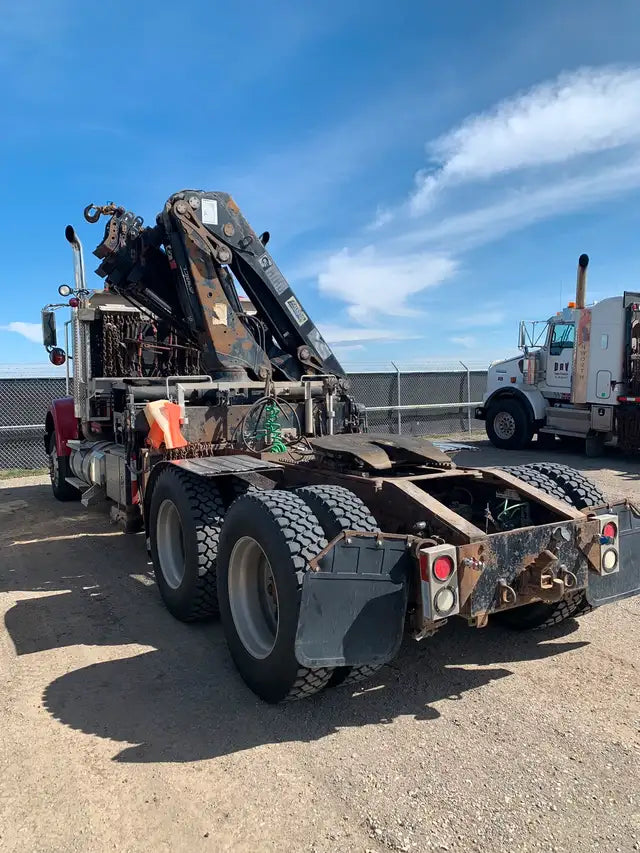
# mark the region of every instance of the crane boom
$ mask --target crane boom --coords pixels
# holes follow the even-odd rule
[[[116,205],[90,206],[84,212],[88,221],[96,222],[100,215],[109,215],[103,240],[93,253],[102,260],[97,272],[106,279],[110,289],[149,309],[187,334],[199,346],[206,371],[217,376],[247,376],[252,379],[264,379],[270,376],[296,381],[306,374],[345,377],[343,369],[266,248],[266,241],[258,237],[228,193],[185,190],[170,196],[154,227],[143,228],[142,219]],[[240,286],[255,305],[256,316],[246,314],[237,295]]]

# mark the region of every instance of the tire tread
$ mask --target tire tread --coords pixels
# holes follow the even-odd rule
[[[308,570],[309,560],[318,555],[327,543],[323,529],[302,499],[294,493],[276,489],[262,491],[252,488],[245,491],[234,503],[241,501],[260,503],[267,508],[279,527],[290,553],[297,580],[298,589],[301,590],[304,576]],[[292,701],[308,697],[322,690],[327,684],[333,672],[333,668],[323,668],[313,669],[303,666],[298,666],[295,678],[287,694],[283,697],[284,701]]]
[[[327,539],[332,539],[342,531],[351,530],[371,532],[381,531],[376,520],[365,503],[348,488],[335,485],[313,485],[297,489],[296,494],[300,495],[314,513],[320,522]],[[351,666],[339,666],[334,669],[326,686],[346,686],[364,681],[382,668],[383,664],[373,665]]]
[[[182,621],[189,622],[199,621],[218,615],[217,582],[216,565],[219,536],[225,513],[225,504],[216,485],[202,478],[180,469],[176,466],[170,466],[161,476],[171,476],[180,483],[187,499],[196,528],[198,575],[193,597],[188,611],[181,616]]]

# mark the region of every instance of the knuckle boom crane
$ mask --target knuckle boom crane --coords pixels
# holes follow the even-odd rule
[[[151,228],[137,215],[112,203],[84,208],[88,223],[107,216],[103,238],[94,251],[105,288],[91,291],[86,284],[81,242],[71,225],[65,232],[74,254],[75,285],[58,288],[72,309],[73,395],[54,401],[47,415],[44,437],[55,498],[110,505],[112,516],[130,530],[144,528],[160,594],[170,613],[186,622],[219,614],[231,655],[247,685],[268,702],[297,698],[372,675],[397,653],[406,624],[416,640],[427,637],[457,614],[480,628],[493,616],[517,628],[539,627],[588,612],[593,607],[640,592],[640,513],[628,502],[608,506],[593,484],[575,486],[580,475],[561,466],[478,469],[457,467],[445,450],[420,437],[369,433],[364,412],[350,395],[348,377],[267,250],[268,231],[258,237],[227,193],[186,190],[171,195]],[[60,304],[43,308],[43,341],[54,363],[63,364],[67,354],[58,346],[54,311]]]

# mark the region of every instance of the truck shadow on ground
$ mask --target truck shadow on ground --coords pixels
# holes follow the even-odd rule
[[[77,731],[127,744],[113,756],[119,762],[187,762],[216,757],[270,743],[315,741],[346,727],[392,723],[398,715],[412,715],[427,722],[443,715],[455,716],[453,705],[469,692],[511,675],[508,663],[539,660],[576,650],[587,643],[563,639],[577,629],[577,622],[568,621],[546,634],[512,634],[493,627],[476,632],[457,619],[420,645],[407,640],[398,658],[356,692],[343,687],[330,690],[308,700],[277,706],[263,704],[244,684],[233,666],[218,622],[189,626],[176,622],[163,607],[150,575],[142,536],[120,536],[101,516],[89,515],[76,506],[67,508],[64,525],[49,514],[55,506],[39,492],[33,495],[43,506],[28,534],[1,536],[0,592],[18,591],[18,601],[6,612],[5,625],[19,656],[60,648],[83,646],[105,647],[91,653],[104,659],[55,678],[43,691],[43,705],[54,718]],[[135,646],[134,655],[128,655],[127,645]]]

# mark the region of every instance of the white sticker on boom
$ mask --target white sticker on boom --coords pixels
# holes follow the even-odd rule
[[[309,339],[320,356],[324,360],[328,359],[332,354],[330,349],[316,328],[311,329],[308,334]]]
[[[265,273],[276,293],[280,295],[288,289],[288,284],[279,270],[272,260],[266,268],[263,261],[266,256],[265,254],[260,260],[261,265],[265,271]]]
[[[218,210],[217,201],[213,199],[202,198],[201,203],[201,216],[203,224],[212,225],[218,225]]]
[[[295,297],[293,296],[285,301],[285,304],[299,326],[303,326],[308,321],[308,317]]]

